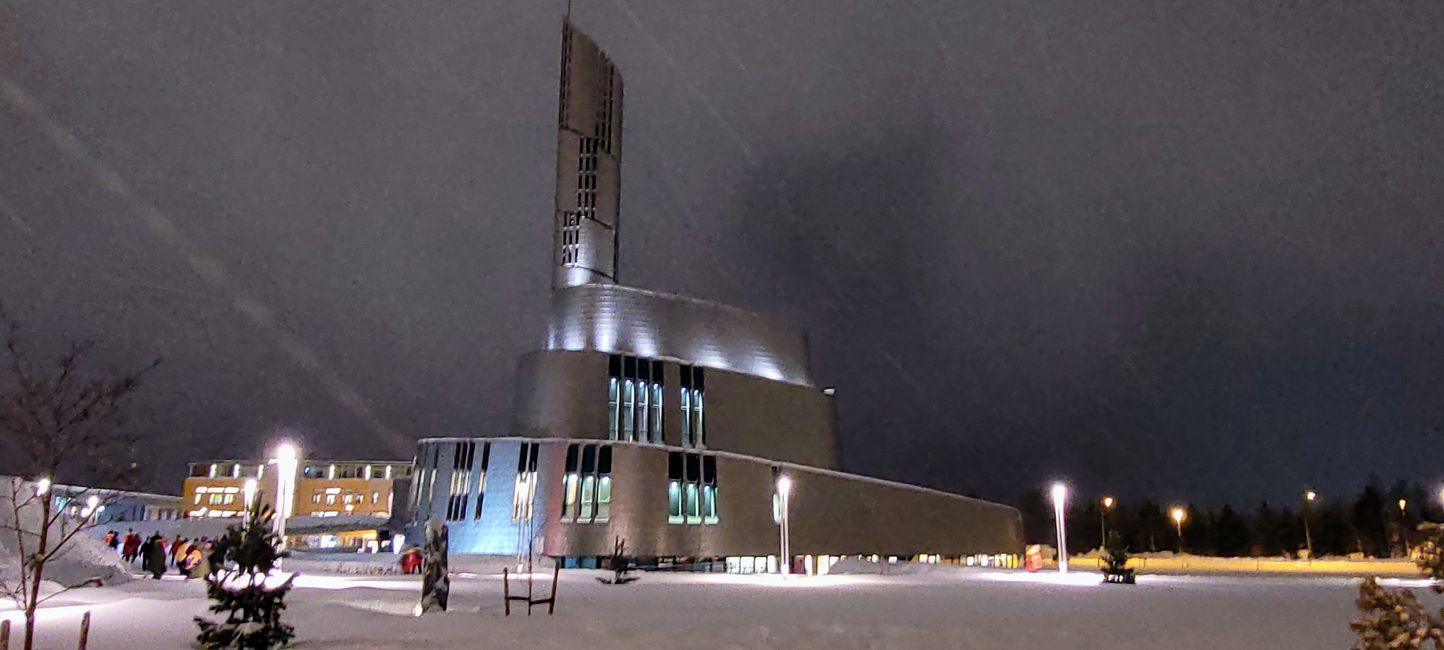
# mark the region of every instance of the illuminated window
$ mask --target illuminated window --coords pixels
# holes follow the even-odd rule
[[[564,473],[561,521],[571,523],[608,522],[611,497],[611,466],[612,450],[610,446],[571,444],[568,448]]]
[[[608,439],[641,442],[662,443],[662,426],[663,364],[658,361],[624,355],[611,355],[609,359],[608,398]]]
[[[717,470],[715,457],[685,452],[670,452],[668,460],[668,523],[715,524],[719,522],[718,511]]]
[[[535,485],[539,447],[539,443],[521,443],[518,459],[518,465],[513,494],[512,521],[529,520],[533,517],[533,504],[535,493]]]
[[[454,445],[453,465],[448,494],[448,503],[446,517],[447,521],[455,521],[463,519],[467,513],[471,490],[471,482],[472,468],[475,460],[476,442],[459,442]]]
[[[705,448],[705,434],[703,413],[705,386],[704,368],[685,365],[681,367],[681,378],[680,399],[682,422],[682,447]]]
[[[669,506],[668,523],[683,523],[682,491],[683,473],[683,454],[679,452],[670,452],[668,460],[668,502]]]
[[[703,524],[718,524],[716,473],[716,460],[714,456],[703,456],[702,461],[702,483],[701,487]]]

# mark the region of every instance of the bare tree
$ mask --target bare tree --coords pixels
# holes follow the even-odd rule
[[[27,353],[20,325],[0,307],[0,325],[3,329],[6,363],[0,382],[0,449],[8,447],[8,468],[21,475],[10,479],[0,499],[8,499],[9,520],[0,520],[0,532],[14,536],[18,558],[18,577],[0,577],[0,591],[25,612],[24,650],[33,648],[36,608],[64,591],[41,594],[48,563],[59,557],[76,537],[94,526],[98,513],[117,493],[86,488],[68,491],[62,505],[51,482],[67,476],[85,476],[92,484],[102,483],[114,488],[126,487],[135,477],[135,464],[124,461],[138,437],[125,432],[121,417],[126,400],[140,387],[142,377],[159,364],[159,359],[130,372],[96,371],[91,356],[94,346],[90,341],[74,343],[49,363],[33,363]]]

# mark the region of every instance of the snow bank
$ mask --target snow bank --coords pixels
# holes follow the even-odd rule
[[[95,579],[107,584],[130,580],[130,569],[118,555],[97,539],[83,533],[73,537],[59,553],[46,564],[45,579],[59,586],[80,586]],[[10,497],[9,485],[0,486],[0,527],[18,527],[33,534],[38,534],[42,519],[41,505],[38,500],[21,508],[18,526]],[[18,543],[13,530],[6,529],[0,536],[0,579],[11,581],[18,579],[20,564]],[[57,522],[48,533],[52,540],[59,538],[74,525]],[[26,494],[34,490],[33,484],[26,482],[22,489]]]

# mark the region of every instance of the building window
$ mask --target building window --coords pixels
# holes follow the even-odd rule
[[[512,521],[528,520],[532,518],[539,447],[539,443],[521,443],[518,459],[518,465],[513,495],[513,504]]]
[[[563,480],[561,521],[567,523],[603,523],[609,520],[611,493],[611,473],[612,448],[608,445],[594,445],[572,444],[568,446]]]
[[[668,460],[668,523],[715,524],[719,522],[716,460],[714,456],[685,452],[670,452]]]
[[[635,442],[662,443],[663,364],[659,361],[624,355],[611,355],[609,359],[608,402],[609,409],[608,439]]]
[[[455,446],[446,518],[449,522],[463,519],[468,511],[470,492],[472,467],[475,459],[476,442],[457,442]]]
[[[681,369],[681,379],[680,398],[682,422],[682,447],[705,448],[705,434],[703,413],[705,385],[704,369],[696,366],[683,365]]]
[[[479,521],[482,517],[485,493],[486,477],[489,464],[489,459],[490,443],[483,443],[481,463],[479,469],[478,485],[476,495],[476,500],[473,519]]]

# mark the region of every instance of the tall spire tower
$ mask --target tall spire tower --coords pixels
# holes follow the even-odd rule
[[[561,67],[556,179],[553,289],[594,283],[614,284],[618,276],[618,242],[622,124],[622,77],[609,57],[585,34],[574,27],[568,17],[564,22]]]

